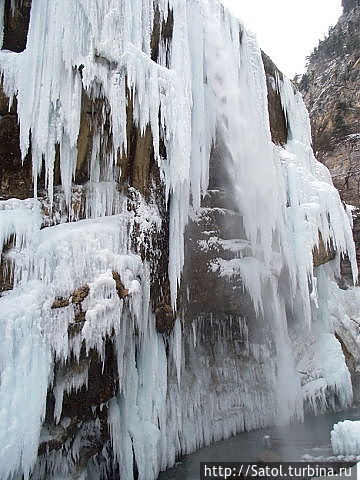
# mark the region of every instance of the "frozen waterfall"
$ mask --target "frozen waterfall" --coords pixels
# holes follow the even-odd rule
[[[3,261],[13,279],[13,288],[0,296],[0,480],[106,479],[111,478],[153,480],[180,455],[244,430],[303,419],[305,408],[319,413],[332,406],[346,407],[352,403],[351,379],[335,329],[349,314],[349,305],[360,301],[356,289],[341,291],[336,284],[341,256],[349,256],[355,282],[357,271],[351,223],[325,167],[316,161],[311,148],[309,118],[301,98],[289,80],[277,74],[272,87],[280,97],[288,132],[287,144],[275,145],[271,139],[264,65],[255,37],[216,0],[33,0],[26,48],[22,53],[0,50],[3,91],[17,107],[22,159],[31,156],[35,198],[0,200],[0,240]],[[205,267],[232,289],[233,280],[242,283],[241,294],[250,298],[249,315],[223,311],[192,315],[187,312],[183,270],[186,263],[187,226],[209,213],[203,202],[208,193],[213,151],[222,144],[221,164],[231,192],[232,210],[218,209],[217,213],[230,215],[229,223],[241,221],[238,238],[223,238],[211,233],[200,247],[226,253],[213,255]],[[151,150],[159,178],[147,194],[121,182],[125,175],[124,158],[130,157],[129,123],[133,123],[142,139],[151,131]],[[154,265],[168,247],[167,274],[175,326],[168,335],[157,332],[154,303]],[[110,361],[113,374],[112,390],[74,419],[69,408],[71,395],[91,389],[94,365],[105,378]],[[84,98],[90,102],[92,145],[86,157],[88,175],[85,183],[76,182]],[[336,251],[335,260],[315,268],[312,254],[321,241]],[[165,248],[157,240],[165,230],[165,213],[169,221]],[[6,1],[0,0],[0,15]]]

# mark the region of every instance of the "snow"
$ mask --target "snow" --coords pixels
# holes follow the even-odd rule
[[[289,127],[289,140],[284,147],[272,145],[268,116],[266,81],[260,50],[253,36],[215,0],[158,0],[161,23],[172,9],[174,20],[172,42],[161,42],[158,62],[151,59],[150,42],[154,19],[152,0],[39,0],[32,5],[27,47],[23,53],[0,51],[0,67],[6,94],[16,98],[20,128],[20,145],[23,159],[31,148],[35,198],[22,201],[13,199],[0,202],[0,246],[13,268],[14,288],[0,297],[0,478],[70,478],[105,478],[110,468],[119,469],[121,478],[133,479],[134,460],[141,480],[156,480],[159,471],[173,464],[177,456],[244,430],[303,419],[305,407],[318,414],[328,407],[345,407],[352,403],[351,380],[336,332],[356,315],[360,301],[357,289],[341,292],[335,282],[341,254],[350,256],[354,279],[358,278],[349,216],[332,184],[328,171],[316,161],[311,150],[309,120],[303,102],[288,80],[277,77],[274,86],[279,93]],[[184,232],[189,219],[196,222],[209,211],[200,204],[208,189],[210,153],[215,145],[222,145],[222,163],[230,182],[234,211],[218,210],[224,218],[243,222],[242,239],[223,239],[211,230],[198,246],[204,251],[219,251],[208,270],[230,284],[238,276],[252,301],[255,317],[203,315],[188,324],[175,309],[184,261]],[[110,337],[114,341],[119,378],[118,395],[106,403],[111,441],[89,463],[88,468],[80,473],[78,461],[85,437],[81,430],[61,447],[36,460],[39,442],[50,433],[42,432],[48,388],[55,394],[55,429],[63,428],[62,405],[64,394],[79,390],[89,382],[87,365],[70,376],[65,367],[69,357],[79,361],[81,346],[96,350],[104,363],[106,339]],[[131,201],[120,191],[118,156],[127,152],[126,111],[128,100],[126,88],[132,93],[134,122],[142,132],[151,127],[155,160],[158,164],[170,215],[169,272],[172,306],[177,317],[169,339],[156,332],[150,292],[151,265],[136,253],[154,254],[153,236],[161,232],[163,222],[155,198],[146,201],[139,192],[130,188]],[[92,99],[103,98],[89,162],[90,181],[84,186],[74,185],[82,92]],[[85,325],[74,338],[67,334],[77,308],[73,303],[61,309],[51,308],[56,297],[71,299],[75,289],[86,285],[90,291],[80,306],[85,314]],[[314,269],[312,253],[321,237],[326,245],[335,247],[338,257],[328,265]],[[61,187],[53,187],[56,145],[60,148]],[[37,198],[37,179],[43,168],[46,180],[47,198]],[[117,272],[129,294],[124,300],[118,297],[113,272]],[[84,427],[100,435],[98,409],[94,407],[92,420]],[[109,117],[112,142],[103,125]],[[160,155],[160,139],[165,144],[166,158]]]

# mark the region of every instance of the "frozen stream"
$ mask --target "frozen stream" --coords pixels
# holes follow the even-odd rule
[[[300,461],[303,455],[308,455],[316,457],[327,457],[333,455],[330,443],[330,433],[334,424],[345,419],[357,421],[360,417],[360,408],[359,406],[346,411],[307,418],[304,424],[298,424],[285,427],[275,427],[257,430],[240,434],[227,440],[217,442],[209,447],[203,448],[196,452],[181,459],[174,468],[160,474],[158,480],[199,480],[199,474],[200,462],[234,462],[239,461],[256,462],[264,451],[263,440],[264,435],[270,435],[275,446],[271,449],[278,453],[282,461]]]

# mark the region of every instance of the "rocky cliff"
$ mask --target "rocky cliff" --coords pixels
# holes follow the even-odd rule
[[[360,52],[360,6],[357,0],[343,1],[344,12],[335,27],[331,28],[328,35],[318,46],[310,56],[307,71],[303,77],[299,86],[309,111],[312,129],[313,146],[319,160],[329,168],[335,185],[339,191],[343,201],[355,207],[354,214],[354,233],[357,246],[357,257],[360,258],[360,226],[358,216],[360,204]],[[348,274],[348,265],[344,263],[344,274]]]
[[[153,480],[181,455],[240,431],[303,419],[304,412],[316,413],[349,406],[355,397],[350,374],[360,366],[356,312],[360,302],[357,289],[340,290],[337,284],[341,254],[350,257],[354,279],[358,275],[349,219],[326,169],[315,160],[311,148],[308,116],[300,95],[258,46],[253,36],[215,0],[99,1],[94,2],[41,0],[34,2],[0,1],[3,39],[0,60],[2,76],[0,134],[0,196],[1,293],[0,304],[0,479],[130,479]]]

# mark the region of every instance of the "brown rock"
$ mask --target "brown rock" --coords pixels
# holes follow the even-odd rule
[[[152,171],[155,163],[154,159],[153,140],[151,129],[149,125],[146,128],[144,134],[135,123],[133,119],[133,99],[131,94],[128,90],[127,121],[127,141],[128,149],[126,155],[124,153],[118,160],[121,170],[121,182],[134,188],[147,198],[150,196],[152,183],[151,181]]]
[[[92,137],[93,133],[91,129],[92,117],[95,113],[94,105],[84,90],[83,90],[82,94],[80,126],[77,144],[77,163],[75,177],[77,183],[82,183],[88,180],[89,173],[88,170],[88,163],[87,161],[90,155],[92,146]]]
[[[69,298],[61,297],[56,297],[51,307],[52,309],[56,309],[65,307],[69,306],[70,303]]]
[[[19,128],[15,102],[9,112],[9,101],[5,94],[0,84],[0,199],[18,198],[22,199],[31,197],[33,195],[32,172],[31,162],[29,156],[22,163],[19,141]]]
[[[266,79],[268,96],[268,105],[271,134],[273,143],[283,145],[287,142],[287,137],[288,135],[286,118],[282,107],[280,94],[276,88],[276,77],[282,80],[283,75],[277,68],[270,58],[262,51],[262,58],[266,75]]]
[[[73,322],[69,323],[68,330],[68,334],[70,338],[74,337],[80,333],[85,323],[86,319],[86,312],[83,312],[81,308],[81,304],[78,304],[79,308],[79,310],[75,313],[74,320]]]
[[[16,0],[13,2],[5,1],[4,18],[4,30],[3,47],[1,48],[17,52],[22,52],[26,47],[28,30],[29,26],[31,5],[31,0]],[[12,4],[14,4],[14,10],[12,10]]]
[[[159,305],[155,310],[156,326],[156,330],[160,333],[164,334],[168,334],[172,331],[176,318],[173,310],[170,305]]]
[[[66,307],[70,304],[70,300],[71,298],[71,303],[75,304],[81,304],[88,295],[90,289],[88,285],[85,285],[73,291],[70,297],[57,297],[54,301],[51,307],[53,309]],[[79,314],[82,313],[81,305],[80,305],[79,312]]]
[[[72,293],[71,298],[71,302],[74,303],[82,303],[88,295],[90,290],[89,286],[87,285],[85,285],[77,289]]]
[[[93,406],[99,405],[111,399],[116,393],[118,389],[118,379],[116,357],[113,344],[110,339],[106,339],[105,365],[95,350],[91,350],[84,361],[89,362],[88,377],[88,387],[84,386],[78,391],[64,394],[63,409],[63,415],[70,417],[76,415],[80,416],[89,414],[88,409]],[[79,367],[78,363],[66,365],[68,373],[73,369],[76,371]]]
[[[112,274],[114,281],[115,279],[117,293],[120,299],[123,299],[128,296],[129,292],[129,290],[125,288],[121,280],[120,276],[118,272],[113,271]]]
[[[326,263],[334,259],[336,255],[336,252],[331,241],[330,245],[325,245],[321,235],[319,232],[319,243],[318,247],[315,247],[313,251],[313,263],[315,267],[317,267]]]
[[[85,315],[86,317],[86,312],[80,311],[79,312],[75,314],[74,321],[77,323],[84,323],[86,320]]]

